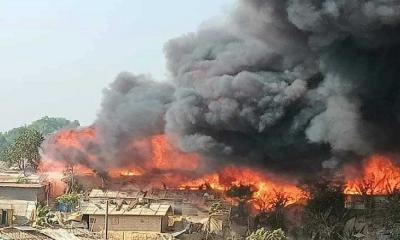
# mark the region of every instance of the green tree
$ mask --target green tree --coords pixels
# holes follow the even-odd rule
[[[287,239],[283,230],[279,229],[278,229],[271,231],[264,229],[266,228],[261,228],[253,232],[252,232],[250,236],[246,237],[246,240],[285,240]]]
[[[33,129],[39,132],[45,136],[46,136],[64,128],[75,128],[80,126],[79,122],[75,120],[76,121],[71,121],[64,118],[55,118],[46,116],[42,118],[31,123],[28,127],[28,128]]]
[[[6,149],[8,145],[8,143],[4,135],[5,134],[0,133],[0,152]]]
[[[42,118],[33,122],[29,125],[24,126],[12,129],[6,132],[2,133],[0,131],[0,161],[4,161],[6,157],[10,155],[10,151],[9,147],[14,144],[17,139],[28,129],[34,130],[40,133],[45,137],[63,128],[75,128],[80,125],[78,121],[71,121],[64,118],[54,118],[46,116]]]
[[[50,210],[48,206],[40,204],[37,204],[36,208],[34,222],[31,224],[35,227],[39,226],[41,227],[50,226],[49,221],[50,215]]]
[[[44,139],[43,135],[37,131],[27,128],[25,128],[18,138],[10,145],[3,151],[2,158],[6,161],[9,166],[17,166],[20,170],[24,170],[28,167],[31,167],[36,170],[39,165],[40,159],[40,154],[39,152],[40,146]]]
[[[5,138],[8,144],[10,144],[14,142],[22,133],[26,128],[26,126],[21,126],[23,127],[14,128],[4,133],[3,135]]]

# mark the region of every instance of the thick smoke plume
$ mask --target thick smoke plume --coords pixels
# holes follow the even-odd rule
[[[393,152],[400,149],[400,67],[400,0],[243,0],[238,2],[234,9],[224,22],[205,24],[196,32],[168,41],[164,47],[171,81],[159,83],[146,76],[123,73],[104,91],[103,103],[94,126],[98,140],[86,146],[86,150],[101,159],[99,168],[104,170],[113,165],[122,166],[130,161],[145,161],[146,153],[127,147],[132,140],[145,138],[157,134],[166,133],[172,144],[184,152],[197,153],[214,166],[227,164],[258,165],[270,170],[299,174],[312,171],[317,171],[323,167],[334,167],[344,161],[378,152]],[[86,159],[75,158],[82,162],[91,163]],[[64,156],[70,160],[72,155],[68,152]]]

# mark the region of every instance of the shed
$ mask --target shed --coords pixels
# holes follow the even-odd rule
[[[210,189],[160,189],[154,188],[148,191],[132,190],[127,191],[111,190],[92,189],[88,197],[91,202],[100,202],[105,199],[109,199],[113,201],[117,201],[124,200],[128,201],[137,200],[143,200],[152,203],[168,204],[171,205],[174,215],[193,216],[199,216],[206,217],[208,214],[208,202],[212,202],[216,199],[222,199],[222,196],[217,192]]]
[[[46,186],[39,175],[33,175],[26,177],[20,172],[15,172],[9,171],[9,172],[0,172],[0,225],[5,226],[13,224],[26,224],[31,217],[37,203],[46,200]]]
[[[0,226],[8,226],[12,225],[13,210],[13,206],[8,201],[7,203],[3,202],[0,202]]]
[[[153,203],[154,204],[137,205],[135,206],[127,204],[121,206],[115,205],[110,205],[108,213],[108,225],[110,231],[133,231],[156,232],[165,232],[168,226],[168,220],[170,215],[172,215],[172,209],[170,205],[165,204]],[[102,231],[104,227],[105,210],[106,208],[105,204],[88,203],[88,205],[83,207],[82,215],[87,215],[89,230],[97,232],[98,231]]]

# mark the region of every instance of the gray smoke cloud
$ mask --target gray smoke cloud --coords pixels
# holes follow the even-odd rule
[[[164,116],[169,106],[173,100],[174,88],[171,84],[155,82],[151,77],[142,75],[136,76],[129,73],[121,73],[113,83],[108,88],[103,91],[103,99],[100,111],[95,126],[103,140],[107,152],[114,154],[118,154],[119,150],[118,148],[132,138],[137,139],[149,136],[163,133],[165,123]]]
[[[270,170],[296,174],[307,173],[326,167],[330,168],[338,166],[345,156],[364,156],[376,152],[392,152],[399,148],[400,118],[400,71],[397,64],[400,54],[400,1],[396,0],[241,0],[223,23],[204,24],[198,31],[168,41],[165,46],[165,53],[170,74],[170,82],[156,82],[145,76],[123,73],[105,90],[101,110],[94,125],[103,141],[97,152],[105,164],[112,160],[114,164],[124,164],[131,154],[138,154],[139,150],[125,152],[127,141],[165,132],[180,151],[198,153],[214,165],[237,164],[266,167]]]

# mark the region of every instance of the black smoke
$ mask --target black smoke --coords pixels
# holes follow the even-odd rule
[[[198,31],[168,41],[164,47],[171,81],[165,82],[152,81],[150,77],[123,73],[105,90],[101,110],[94,125],[104,140],[97,153],[109,165],[127,158],[121,155],[135,153],[125,151],[127,140],[165,133],[181,151],[198,153],[213,165],[236,164],[264,167],[269,170],[298,174],[315,172],[324,167],[335,167],[345,161],[364,157],[376,152],[394,152],[400,149],[400,67],[400,0],[241,0],[223,22],[204,24]]]

